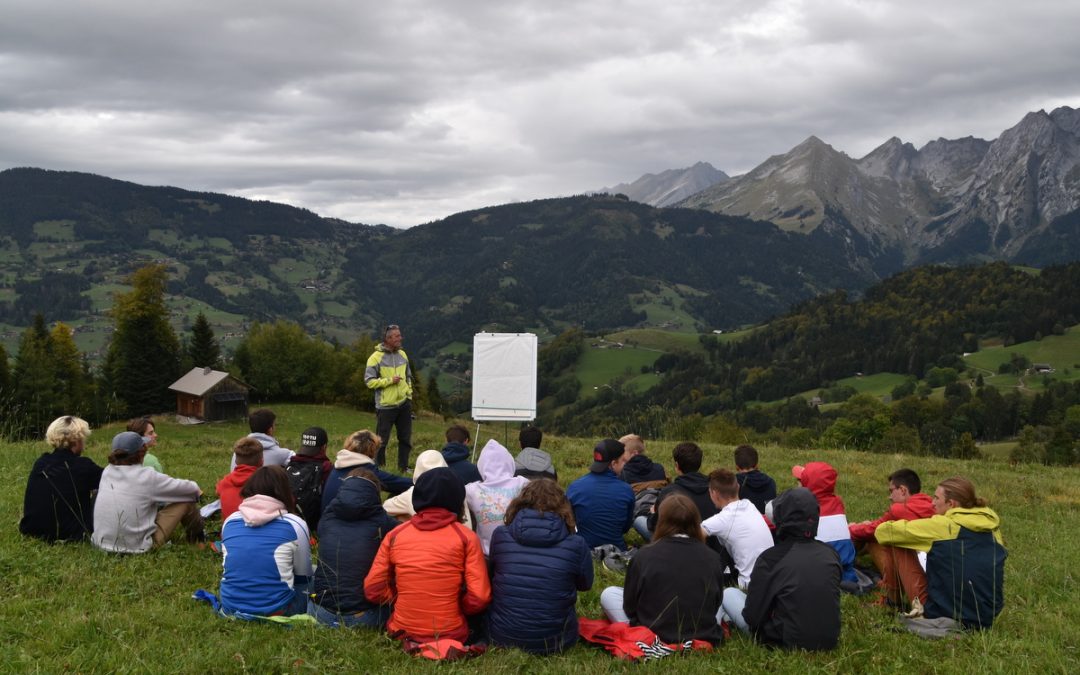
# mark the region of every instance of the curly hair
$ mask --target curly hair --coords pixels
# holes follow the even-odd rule
[[[568,529],[571,533],[575,531],[576,525],[572,507],[561,487],[553,480],[545,478],[530,481],[510,503],[505,514],[504,523],[510,525],[521,509],[532,509],[542,513],[550,512],[559,516],[566,524]]]
[[[54,420],[48,427],[46,433],[46,441],[53,447],[58,449],[62,448],[69,449],[78,444],[79,441],[83,441],[92,434],[89,425],[86,421],[78,417],[69,415]]]

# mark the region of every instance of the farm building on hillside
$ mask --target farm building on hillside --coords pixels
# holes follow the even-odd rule
[[[177,414],[190,417],[196,417],[209,421],[247,417],[250,386],[235,378],[226,372],[197,367],[192,369],[168,388],[177,393]]]

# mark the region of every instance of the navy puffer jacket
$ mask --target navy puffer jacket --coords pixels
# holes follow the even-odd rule
[[[489,610],[490,637],[493,644],[517,647],[530,653],[543,654],[561,651],[576,643],[578,632],[576,609],[577,592],[590,589],[593,582],[593,564],[590,550],[583,537],[570,533],[564,521],[556,514],[522,509],[510,525],[497,527],[492,536],[489,558],[492,583],[492,600]]]
[[[329,611],[341,614],[351,614],[374,608],[364,595],[364,581],[385,534],[398,525],[397,521],[387,515],[381,504],[379,491],[371,481],[360,477],[346,477],[341,483],[336,495],[324,511],[318,527],[319,542],[318,565],[314,575],[312,593],[314,602]]]

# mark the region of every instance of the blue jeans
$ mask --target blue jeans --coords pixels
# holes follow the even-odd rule
[[[391,607],[387,605],[377,606],[369,610],[356,613],[340,614],[324,608],[309,599],[307,606],[307,613],[312,616],[322,624],[332,627],[352,627],[356,626],[376,628],[380,629],[384,627],[391,614]]]
[[[648,530],[647,523],[647,516],[642,515],[635,518],[633,522],[633,528],[643,539],[647,543],[651,542],[652,533]]]

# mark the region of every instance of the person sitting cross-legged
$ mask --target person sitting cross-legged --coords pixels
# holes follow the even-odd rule
[[[841,628],[840,599],[841,564],[836,549],[816,539],[821,506],[808,488],[798,487],[786,491],[773,501],[773,519],[776,525],[777,544],[761,553],[757,558],[746,594],[734,586],[724,591],[724,611],[740,629],[748,632],[762,644],[792,649],[831,650],[837,646]]]
[[[609,620],[648,627],[666,643],[681,643],[694,639],[719,644],[723,639],[723,632],[719,623],[724,583],[724,570],[720,556],[705,545],[700,513],[691,499],[681,493],[670,496],[661,503],[653,541],[641,549],[630,562],[624,588],[608,587],[601,594],[601,605]]]
[[[103,469],[92,460],[82,455],[86,439],[91,433],[88,423],[75,415],[55,419],[46,430],[46,441],[54,448],[53,452],[43,454],[35,461],[28,478],[24,498],[23,514],[19,524],[20,533],[49,541],[82,541],[93,531],[92,498],[99,485]]]
[[[368,601],[381,605],[394,605],[387,626],[389,635],[423,643],[442,638],[465,642],[470,634],[467,617],[484,612],[491,599],[491,588],[487,569],[479,539],[475,533],[461,523],[465,497],[465,488],[459,477],[446,466],[429,469],[418,477],[411,494],[415,515],[384,537],[364,583],[364,592]]]
[[[589,472],[571,483],[566,492],[567,497],[572,505],[579,532],[591,548],[609,544],[625,551],[627,547],[623,536],[632,526],[635,500],[632,488],[618,477],[624,461],[625,446],[614,439],[604,439],[595,446]]]
[[[319,563],[314,575],[308,613],[324,624],[332,626],[350,626],[383,627],[389,616],[389,606],[373,603],[364,596],[363,583],[384,537],[400,523],[387,515],[381,504],[379,480],[370,469],[358,468],[352,470],[342,481],[335,497],[324,510],[318,527]]]
[[[529,482],[510,503],[505,515],[505,524],[496,528],[491,538],[489,560],[492,588],[492,601],[488,612],[489,634],[493,644],[515,647],[534,654],[547,654],[562,651],[574,645],[578,636],[576,605],[578,591],[586,591],[592,587],[594,573],[591,552],[583,537],[576,534],[573,511],[561,488],[553,480],[540,478]]]
[[[260,467],[245,484],[240,493],[243,499],[237,511],[224,521],[222,530],[223,574],[220,585],[221,603],[226,612],[238,612],[259,616],[291,616],[306,613],[308,584],[312,569],[309,532],[303,518],[299,516],[286,471],[278,465]]]
[[[170,477],[142,464],[146,449],[143,437],[137,433],[125,431],[113,437],[108,465],[103,471],[94,508],[94,530],[91,540],[96,547],[109,552],[124,553],[142,553],[165,545],[178,525],[182,523],[189,543],[205,542],[202,517],[199,512],[197,501],[202,492],[196,482]]]

